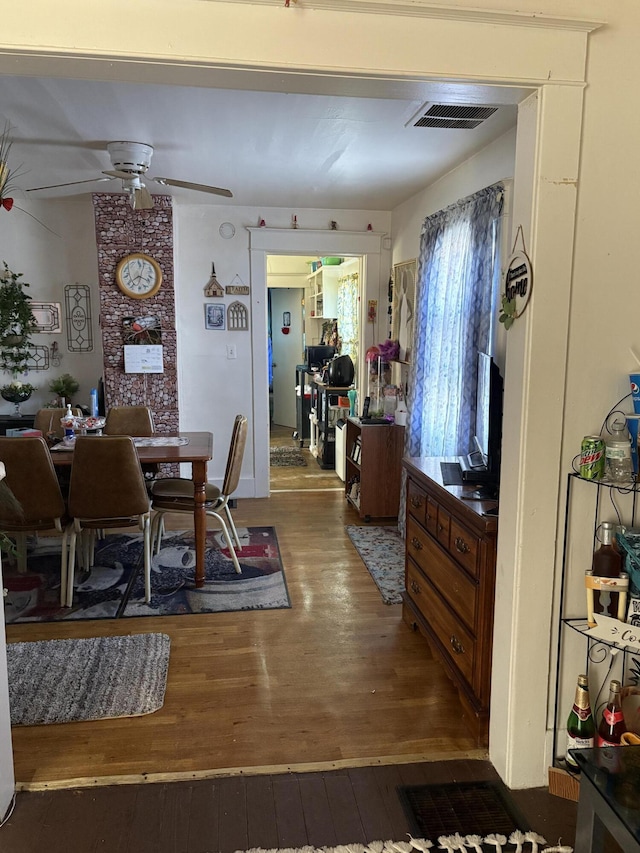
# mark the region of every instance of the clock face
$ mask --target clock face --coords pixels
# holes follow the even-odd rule
[[[135,253],[127,256],[120,261],[116,269],[116,281],[121,291],[126,295],[132,298],[139,299],[149,298],[157,293],[162,283],[162,272],[157,262],[148,255],[141,253]]]

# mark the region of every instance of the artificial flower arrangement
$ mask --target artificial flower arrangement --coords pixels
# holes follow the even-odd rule
[[[9,402],[16,403],[25,402],[37,388],[29,383],[24,383],[16,379],[11,382],[1,387],[0,388],[0,396]]]

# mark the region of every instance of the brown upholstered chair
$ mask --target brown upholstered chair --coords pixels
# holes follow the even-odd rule
[[[43,408],[36,413],[34,421],[34,429],[40,430],[45,438],[49,435],[55,435],[56,439],[64,437],[64,429],[61,424],[61,419],[67,412],[66,408]],[[82,411],[78,408],[71,408],[74,415],[82,416]]]
[[[75,548],[78,535],[87,530],[92,536],[98,530],[137,526],[144,534],[145,601],[149,602],[151,597],[150,584],[151,553],[150,546],[150,511],[148,494],[137,453],[132,438],[128,436],[77,436],[73,453],[68,506],[73,522],[70,528],[69,539],[70,556],[67,577],[66,606],[72,606],[75,563]],[[93,548],[88,546],[84,549],[85,559],[85,568],[90,568],[93,558]]]
[[[220,523],[236,572],[242,573],[235,549],[241,547],[236,528],[228,504],[231,497],[238,487],[247,434],[247,417],[237,414],[233,427],[224,480],[221,488],[207,483],[205,494],[205,506],[207,516],[215,517]],[[152,501],[152,510],[156,511],[152,525],[152,539],[156,552],[160,551],[163,527],[163,518],[165,513],[188,513],[193,515],[194,507],[194,488],[192,480],[181,478],[156,479],[151,489]],[[228,521],[220,514],[223,510]]]
[[[155,430],[152,412],[147,406],[117,406],[109,409],[106,416],[106,422],[103,431],[105,435],[126,435],[138,437],[144,437],[153,435]]]
[[[4,482],[10,491],[10,495],[0,502],[0,529],[16,541],[19,572],[27,572],[26,550],[26,533],[55,529],[62,534],[61,585],[61,603],[64,603],[68,552],[67,548],[69,517],[46,441],[40,437],[4,437],[0,438],[0,460],[5,464],[6,476]],[[17,505],[11,501],[11,495],[15,498]]]

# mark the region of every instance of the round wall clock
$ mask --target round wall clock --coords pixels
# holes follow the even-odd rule
[[[219,232],[222,238],[227,239],[232,238],[235,234],[235,226],[230,222],[223,222],[219,228]]]
[[[144,299],[154,296],[158,291],[162,282],[162,271],[158,263],[148,255],[141,253],[133,253],[122,258],[116,267],[116,282],[119,288],[125,295],[135,299]]]

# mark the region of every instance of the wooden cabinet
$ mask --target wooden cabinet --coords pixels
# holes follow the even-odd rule
[[[480,745],[488,744],[488,733],[495,582],[497,518],[482,514],[497,505],[491,501],[465,500],[462,495],[473,493],[473,486],[443,486],[439,458],[405,458],[403,464],[407,473],[406,527],[406,574],[403,598],[403,619],[426,638],[433,653],[442,663],[458,690],[465,715]]]
[[[372,518],[398,517],[404,438],[404,427],[393,424],[362,424],[358,418],[347,418],[346,431],[345,496],[358,512],[361,518],[368,521]]]

